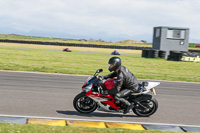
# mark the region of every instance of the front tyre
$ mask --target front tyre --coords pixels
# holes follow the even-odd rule
[[[95,101],[89,97],[84,94],[86,93],[81,93],[79,94],[75,97],[73,101],[73,105],[76,110],[81,113],[85,113],[86,114],[91,113],[97,109],[97,105]]]
[[[152,97],[148,99],[142,99],[138,102],[140,103],[137,103],[133,109],[133,112],[138,116],[144,117],[148,117],[152,115],[157,111],[158,107],[158,103],[156,99],[154,98],[156,97]]]

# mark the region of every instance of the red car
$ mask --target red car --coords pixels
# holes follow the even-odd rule
[[[195,46],[200,48],[200,44],[195,44],[197,45]]]
[[[70,52],[71,52],[73,51],[69,48],[63,48],[63,51]]]

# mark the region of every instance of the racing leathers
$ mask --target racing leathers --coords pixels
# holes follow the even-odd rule
[[[134,75],[134,74],[129,71],[126,67],[122,66],[118,69],[118,70],[105,76],[103,76],[103,79],[105,79],[117,77],[116,83],[115,87],[107,91],[109,92],[106,92],[110,95],[113,95],[116,100],[118,100],[126,105],[127,105],[127,107],[124,112],[124,114],[128,113],[129,111],[133,106],[130,102],[123,98],[129,95],[133,92],[136,92],[138,87],[137,88],[138,84],[137,78]]]

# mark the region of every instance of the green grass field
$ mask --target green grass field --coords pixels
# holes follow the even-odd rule
[[[37,45],[22,44],[22,46],[17,45],[13,44],[12,47],[16,48],[8,48],[11,44],[7,43],[0,43],[0,69],[3,70],[31,71],[38,72],[56,73],[71,74],[92,75],[97,69],[102,68],[104,69],[103,75],[110,73],[107,69],[108,65],[107,63],[111,55],[97,54],[86,53],[70,52],[62,52],[62,47],[54,46],[53,49],[57,49],[59,47],[60,51],[55,51],[23,49],[15,49],[17,48],[26,47],[30,48],[47,49],[52,49],[52,46],[46,46],[42,48]],[[122,64],[128,68],[132,72],[136,75],[137,78],[142,79],[153,79],[162,80],[179,81],[200,82],[200,63],[186,62],[181,62],[169,61],[162,59],[156,59],[144,58],[136,56],[119,56],[122,60]],[[78,48],[86,52],[90,50],[89,48]],[[106,53],[108,49],[102,49],[98,52]],[[133,50],[131,54],[139,54],[138,52]],[[124,53],[131,52],[130,50],[128,51],[123,51]]]

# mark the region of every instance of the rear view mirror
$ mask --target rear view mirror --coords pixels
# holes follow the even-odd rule
[[[99,69],[95,72],[98,73],[104,72],[103,71],[103,69]]]

